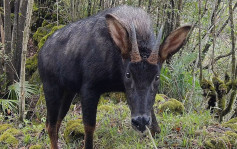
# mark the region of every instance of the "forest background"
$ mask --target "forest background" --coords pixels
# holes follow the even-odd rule
[[[168,60],[162,70],[159,91],[156,96],[155,109],[157,118],[161,128],[161,133],[154,138],[157,148],[237,148],[237,105],[236,101],[237,87],[237,80],[236,47],[235,47],[237,32],[236,0],[120,0],[2,0],[0,4],[0,127],[0,148],[49,148],[49,139],[45,129],[46,109],[43,91],[37,68],[37,57],[40,49],[49,36],[59,29],[70,23],[93,15],[102,10],[126,4],[131,6],[140,7],[150,14],[153,21],[154,30],[156,35],[160,27],[164,25],[163,39],[175,29],[186,24],[191,24],[192,28],[184,45],[180,52]],[[124,93],[107,93],[101,96],[98,112],[95,139],[95,148],[150,148],[154,146],[148,136],[141,136],[134,132],[130,125],[130,115]],[[76,96],[68,114],[62,124],[59,136],[59,147],[64,148],[79,148],[83,146],[83,138],[84,134],[81,119],[80,97]]]

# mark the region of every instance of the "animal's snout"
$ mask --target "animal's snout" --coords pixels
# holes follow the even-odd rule
[[[148,127],[151,123],[151,117],[149,116],[143,115],[145,116],[141,116],[133,117],[131,121],[133,126],[138,130],[142,132],[144,132],[146,129],[146,124]]]

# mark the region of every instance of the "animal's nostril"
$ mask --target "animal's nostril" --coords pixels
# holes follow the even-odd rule
[[[134,126],[138,126],[139,124],[139,123],[136,119],[132,119],[132,123]]]
[[[143,117],[143,122],[145,125],[149,125],[150,123],[150,117],[146,116]]]

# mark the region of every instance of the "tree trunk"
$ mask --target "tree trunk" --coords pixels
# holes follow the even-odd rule
[[[208,51],[210,46],[212,45],[209,43],[213,42],[213,40],[211,37],[206,44],[203,50],[202,51],[202,58],[204,58],[204,57]],[[228,18],[218,31],[216,35],[217,38],[226,26],[228,23],[230,19],[230,15]],[[233,12],[235,10],[237,6],[237,2],[236,2],[233,8]]]
[[[30,23],[31,21],[32,12],[34,0],[29,0],[27,8],[27,12],[25,24],[23,35],[22,51],[21,60],[21,65],[20,82],[20,92],[19,113],[19,117],[22,122],[24,118],[25,104],[25,66],[27,50],[27,45],[29,38]]]
[[[4,47],[0,48],[0,74],[3,74],[4,72],[4,65],[3,60],[4,48],[2,48]],[[4,34],[3,23],[1,15],[0,16],[0,32],[1,38],[1,42],[4,46]],[[0,85],[1,87],[1,83]]]
[[[22,44],[23,40],[23,35],[24,25],[26,17],[26,13],[28,0],[21,0],[20,2],[19,13],[18,26],[17,33],[16,48],[14,52],[13,50],[14,54],[14,66],[16,70],[18,76],[20,75],[21,63]],[[15,79],[17,79],[16,77]]]
[[[234,81],[236,77],[235,74],[235,60],[236,62],[235,57],[235,41],[234,28],[233,15],[232,4],[232,0],[229,0],[229,12],[230,22],[231,34],[232,48],[231,52],[232,50],[232,73],[231,77],[232,81]]]
[[[11,20],[10,16],[11,12],[10,7],[10,0],[4,0],[4,36],[5,34],[4,39],[5,40],[4,43],[5,43],[4,46],[4,54],[7,55],[8,58],[7,59],[5,62],[6,73],[7,81],[8,81],[7,83],[8,85],[12,84],[14,79],[13,77],[14,75],[12,67],[12,60],[11,43]]]
[[[180,25],[180,14],[182,11],[182,7],[183,1],[182,0],[178,0],[178,2],[177,6],[178,12],[176,14],[177,18],[176,16],[176,24],[175,28],[178,28]]]
[[[201,50],[201,0],[199,0],[199,16],[198,20],[199,24],[199,64],[200,72],[199,81],[201,84],[202,78],[202,65]]]
[[[16,49],[16,42],[17,36],[18,22],[19,14],[18,16],[19,12],[19,4],[20,0],[16,0],[14,3],[14,18],[13,27],[12,34],[11,45],[11,49],[12,53],[15,53]],[[16,72],[14,78],[18,80],[19,80],[18,74]]]

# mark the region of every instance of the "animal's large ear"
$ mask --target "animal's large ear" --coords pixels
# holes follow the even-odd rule
[[[106,20],[109,31],[112,38],[118,47],[120,48],[122,56],[125,59],[129,58],[129,47],[128,49],[129,43],[129,37],[128,32],[124,26],[122,24],[117,17],[111,14],[108,14],[104,17],[106,17]]]
[[[177,52],[178,52],[186,38],[192,26],[188,25],[179,28],[172,32],[170,34],[161,45],[160,47],[159,54],[159,58],[158,60],[162,63],[168,58]]]

